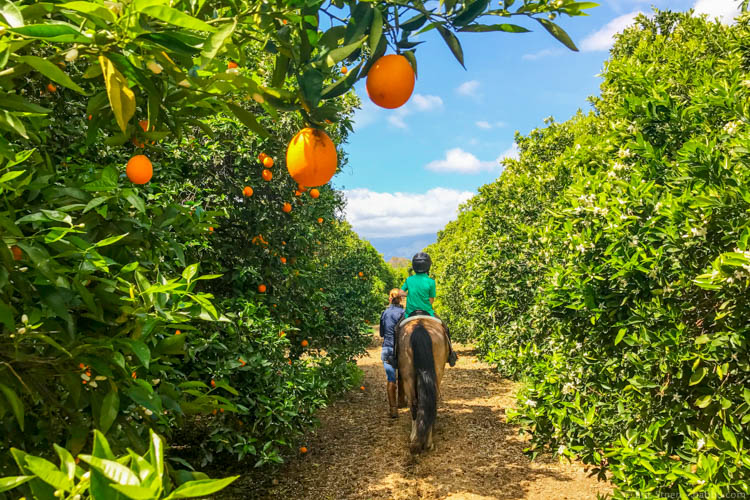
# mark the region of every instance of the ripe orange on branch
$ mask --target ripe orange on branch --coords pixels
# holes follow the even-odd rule
[[[267,169],[264,169],[262,172],[262,177],[265,181],[269,181],[272,179],[273,175],[271,171]]]
[[[16,245],[11,246],[11,251],[14,260],[18,261],[22,259],[23,255],[21,248]]]
[[[366,82],[366,87],[368,95],[375,104],[386,109],[394,109],[400,107],[408,101],[414,89],[415,81],[414,71],[408,60],[403,56],[396,54],[391,54],[382,57],[376,61],[369,71]]]
[[[258,155],[258,159],[261,163],[268,155],[266,153],[262,152]]]
[[[252,187],[248,186],[245,186],[243,190],[243,195],[246,197],[250,197],[253,195],[253,191]]]
[[[285,202],[282,209],[283,211],[283,212],[287,213],[291,212],[292,208],[291,204],[287,202]]]
[[[315,199],[317,199],[320,195],[319,190],[314,188],[310,190],[310,196]]]
[[[274,164],[274,162],[272,158],[267,156],[263,159],[263,165],[268,168],[271,168]]]
[[[266,285],[264,284],[260,284],[258,287],[258,292],[261,293],[265,293],[267,289]]]
[[[144,155],[140,154],[132,157],[128,162],[126,166],[126,174],[130,181],[136,184],[145,184],[151,180],[153,173],[152,162]]]
[[[301,342],[301,346],[303,347],[307,347],[309,344],[307,340],[302,340]]]
[[[288,146],[286,156],[286,162],[289,173],[296,182],[304,186],[319,186],[327,183],[336,172],[337,164],[337,154],[335,145],[324,131],[310,128],[304,128],[293,137]]]

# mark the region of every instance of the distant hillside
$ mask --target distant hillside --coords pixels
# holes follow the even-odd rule
[[[402,257],[397,257],[393,256],[388,262],[392,267],[396,269],[407,268],[410,266],[410,260]]]

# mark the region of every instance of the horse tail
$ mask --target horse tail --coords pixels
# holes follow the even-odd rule
[[[417,411],[416,417],[417,425],[417,438],[412,447],[412,451],[418,452],[424,449],[429,432],[436,418],[437,408],[437,388],[432,341],[431,337],[423,325],[417,324],[412,332],[410,341],[413,354],[413,362],[416,379]]]

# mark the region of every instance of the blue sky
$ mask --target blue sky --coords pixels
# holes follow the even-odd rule
[[[533,31],[525,34],[483,33],[461,33],[466,69],[461,67],[434,30],[422,36],[426,42],[417,48],[419,76],[410,102],[396,110],[384,110],[369,102],[362,80],[355,88],[364,105],[355,116],[355,130],[345,148],[349,157],[349,166],[334,179],[334,186],[345,191],[349,201],[346,216],[360,236],[370,240],[386,258],[395,255],[409,257],[427,242],[434,241],[436,232],[455,216],[458,204],[472,196],[478,187],[496,179],[502,170],[498,159],[514,154],[513,141],[515,131],[525,134],[542,125],[544,118],[552,116],[558,121],[565,121],[579,109],[589,110],[587,97],[599,93],[600,72],[607,57],[613,34],[623,29],[639,11],[649,13],[652,7],[682,11],[692,9],[728,20],[736,8],[735,0],[599,0],[600,6],[589,10],[589,16],[556,20],[571,36],[581,50],[577,53],[568,50],[537,25],[524,20],[518,22]]]

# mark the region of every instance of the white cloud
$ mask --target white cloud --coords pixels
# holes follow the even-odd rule
[[[360,236],[367,238],[376,238],[408,236],[436,232],[441,229],[456,216],[458,206],[472,197],[475,193],[443,188],[435,188],[423,193],[406,193],[400,192],[392,193],[372,191],[368,189],[354,189],[343,192],[347,200],[346,219]]]
[[[418,111],[431,111],[443,108],[443,100],[439,96],[429,95],[414,94],[411,102],[414,104]]]
[[[620,16],[612,20],[599,30],[591,34],[582,40],[580,45],[580,49],[585,52],[600,51],[605,51],[610,49],[614,42],[614,35],[621,32],[632,23],[636,16],[642,13],[641,11],[635,11]]]
[[[475,125],[480,128],[488,130],[494,128],[501,128],[507,126],[506,122],[498,121],[491,123],[485,120],[475,121]]]
[[[447,150],[444,159],[432,161],[424,167],[430,171],[443,172],[478,173],[481,171],[490,171],[496,169],[500,165],[495,161],[482,161],[472,154],[459,148]]]
[[[456,92],[462,95],[471,96],[475,96],[481,82],[475,80],[471,80],[461,84],[457,87]]]
[[[527,53],[522,56],[522,60],[537,60],[546,57],[559,54],[561,51],[557,49],[544,49],[534,53]]]
[[[414,94],[408,103],[389,113],[387,120],[392,126],[401,129],[408,129],[408,125],[405,120],[406,117],[416,112],[430,112],[442,110],[443,106],[443,100],[438,96],[430,95]]]
[[[709,19],[719,18],[720,21],[724,23],[731,23],[740,12],[738,0],[697,0],[693,8],[694,8],[696,14],[707,14]]]
[[[502,153],[500,155],[497,159],[497,162],[501,163],[504,159],[512,159],[516,160],[519,159],[520,151],[516,143],[513,143],[513,145]]]

